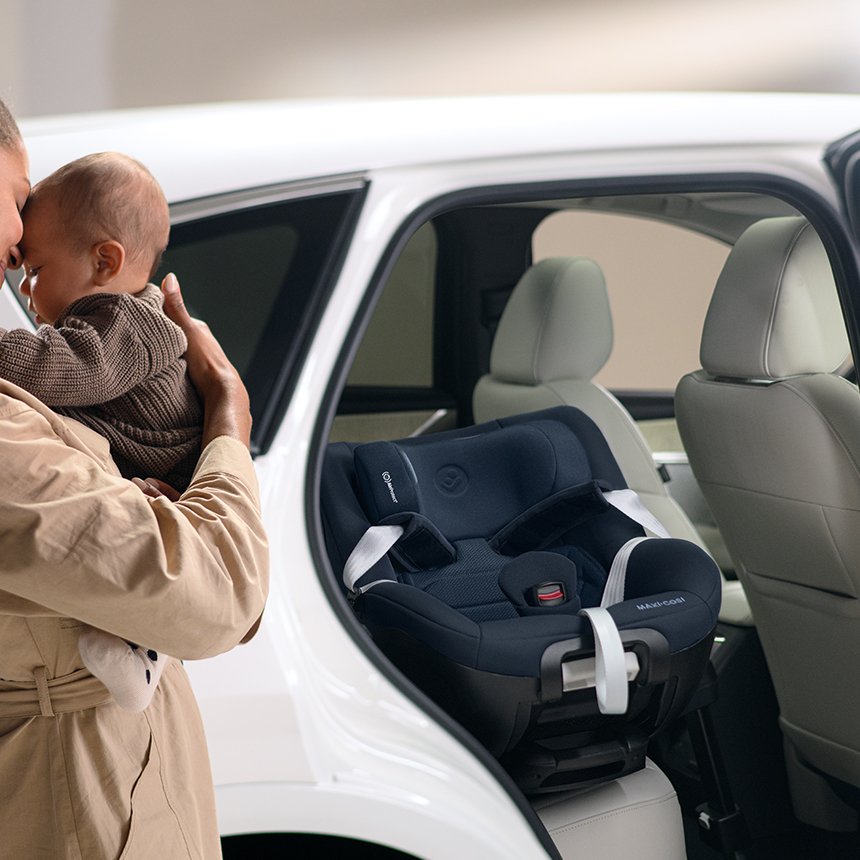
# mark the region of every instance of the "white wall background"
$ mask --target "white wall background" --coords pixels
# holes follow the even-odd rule
[[[0,59],[0,94],[19,116],[109,108],[257,98],[686,89],[860,92],[860,0],[419,0],[135,0],[0,0],[0,15],[5,37]]]

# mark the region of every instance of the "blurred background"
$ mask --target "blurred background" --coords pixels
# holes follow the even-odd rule
[[[819,92],[860,92],[860,0],[422,0],[207,0],[0,0],[5,45],[0,58],[0,94],[20,117],[88,110],[247,99],[665,90],[757,90]]]

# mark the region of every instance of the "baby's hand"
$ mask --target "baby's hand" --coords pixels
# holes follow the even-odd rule
[[[139,487],[144,494],[150,497],[155,498],[163,497],[172,502],[178,501],[181,495],[177,490],[164,482],[154,478],[147,478],[145,481],[139,478],[135,477],[131,479],[134,484]]]

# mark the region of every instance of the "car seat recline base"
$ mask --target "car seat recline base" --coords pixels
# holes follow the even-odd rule
[[[320,496],[327,546],[334,570],[344,570],[344,586],[363,624],[392,662],[497,756],[525,792],[543,792],[603,782],[644,767],[647,739],[681,711],[694,693],[709,658],[720,602],[720,572],[708,555],[692,542],[670,538],[628,487],[599,429],[584,413],[572,407],[559,407],[452,431],[391,442],[330,444],[324,463]]]

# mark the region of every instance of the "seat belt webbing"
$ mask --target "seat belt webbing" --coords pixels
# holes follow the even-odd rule
[[[607,502],[640,525],[659,537],[666,538],[670,537],[668,531],[648,509],[636,492],[630,489],[608,491],[603,494]]]
[[[620,634],[613,618],[606,609],[597,607],[583,608],[579,614],[587,617],[593,629],[595,649],[595,685],[598,707],[602,714],[625,714],[628,706],[628,678],[624,649]]]
[[[401,525],[380,525],[369,527],[361,537],[345,562],[343,573],[343,580],[349,592],[356,592],[356,582],[381,559],[382,559],[402,535],[406,529]]]
[[[649,511],[635,491],[628,489],[605,492],[603,497],[615,508],[659,538],[670,538],[669,533],[654,515]],[[600,605],[604,608],[623,601],[626,581],[626,572],[630,557],[634,548],[649,537],[636,537],[626,542],[615,555],[608,575]]]
[[[615,555],[607,577],[600,606],[604,608],[618,603],[623,602],[626,580],[626,572],[628,563],[633,550],[638,544],[652,538],[646,537],[636,537],[626,542]]]

